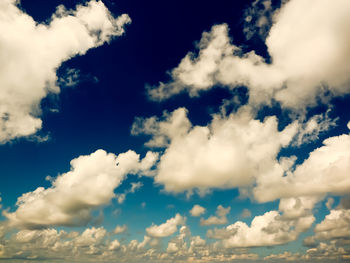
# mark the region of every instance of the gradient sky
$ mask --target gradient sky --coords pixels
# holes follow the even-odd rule
[[[349,106],[350,100],[350,2],[346,0],[239,0],[196,1],[90,0],[0,0],[0,262],[271,262],[350,262],[350,134]]]

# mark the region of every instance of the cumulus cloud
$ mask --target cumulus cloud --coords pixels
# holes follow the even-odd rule
[[[158,183],[163,184],[166,190],[172,192],[192,191],[194,189],[205,191],[212,188],[230,188],[248,186],[254,183],[257,177],[265,176],[269,177],[270,173],[282,176],[286,167],[286,159],[276,160],[279,151],[290,143],[297,131],[297,123],[289,124],[283,131],[278,131],[278,123],[276,117],[268,117],[262,122],[253,118],[250,107],[241,107],[236,114],[232,114],[228,116],[214,115],[211,123],[207,126],[192,126],[186,115],[186,109],[180,108],[171,113],[166,115],[164,119],[159,120],[155,117],[137,122],[134,129],[153,135],[150,142],[167,141],[167,147],[160,159],[154,179]],[[166,129],[163,127],[174,127],[178,129]]]
[[[319,240],[329,240],[336,239],[345,238],[349,237],[350,233],[350,209],[339,209],[335,210],[331,210],[329,214],[326,216],[324,220],[315,226],[314,230],[315,234],[312,238]]]
[[[308,158],[302,163],[296,166],[294,171],[287,172],[285,176],[277,176],[273,178],[259,177],[257,186],[254,190],[254,195],[259,201],[263,202],[277,199],[283,197],[310,195],[322,195],[327,193],[340,194],[340,195],[348,193],[350,189],[350,182],[347,175],[350,168],[350,147],[350,137],[348,133],[342,135],[328,138],[323,141],[323,145],[310,153]]]
[[[216,230],[208,232],[208,237],[222,239],[222,244],[226,247],[246,247],[269,246],[277,245],[287,243],[296,240],[296,239],[300,233],[306,231],[311,226],[314,221],[314,217],[312,216],[301,217],[294,220],[287,220],[281,217],[281,214],[277,211],[270,211],[261,216],[256,216],[252,221],[250,226],[243,222],[239,221],[226,227],[226,228],[220,230]]]
[[[41,186],[32,192],[26,193],[19,197],[16,204],[18,209],[14,212],[6,212],[4,213],[12,225],[27,228],[32,228],[45,227],[55,225],[81,225],[87,223],[91,218],[90,214],[91,209],[108,204],[115,195],[113,190],[119,186],[121,182],[127,174],[132,174],[141,173],[150,169],[156,159],[156,155],[150,152],[140,161],[139,155],[132,151],[120,154],[117,156],[111,153],[107,153],[103,150],[99,150],[89,155],[81,156],[71,161],[71,171],[58,176],[52,183],[51,187],[46,189]]]
[[[255,216],[251,222],[250,226],[240,220],[224,228],[219,228],[209,229],[207,232],[207,237],[220,240],[224,247],[228,248],[239,247],[249,247],[272,246],[288,243],[297,239],[300,233],[307,231],[312,225],[315,220],[312,210],[315,205],[319,200],[318,198],[308,197],[302,197],[298,198],[280,199],[279,211],[270,211],[260,216]]]
[[[218,216],[211,216],[208,218],[207,219],[201,218],[200,223],[201,226],[205,226],[221,224],[226,224],[227,222],[227,214],[230,212],[231,208],[231,207],[224,208],[224,207],[220,205],[217,207],[216,214]]]
[[[192,53],[187,54],[176,68],[171,71],[171,81],[167,83],[161,83],[156,87],[149,88],[150,98],[161,100],[186,90],[192,96],[197,96],[200,91],[208,90],[216,84],[220,84],[233,88],[242,85],[249,87],[249,100],[252,105],[269,103],[272,98],[278,101],[285,107],[294,108],[303,108],[308,105],[314,106],[318,99],[325,99],[325,94],[329,91],[331,97],[346,94],[350,91],[349,87],[350,64],[347,58],[349,52],[350,34],[347,28],[350,19],[348,15],[350,8],[350,3],[345,0],[332,1],[322,0],[305,1],[301,0],[291,0],[286,2],[274,17],[274,22],[265,41],[272,63],[266,63],[264,58],[258,55],[253,51],[243,54],[239,47],[230,43],[227,24],[215,25],[210,32],[204,32],[202,38],[197,47],[199,51],[197,57]],[[269,10],[268,1],[263,1],[268,4],[264,6]]]
[[[191,216],[195,217],[199,217],[200,216],[207,211],[206,210],[204,207],[203,207],[199,205],[194,205],[192,209],[190,211]]]
[[[186,219],[179,214],[176,214],[176,216],[167,220],[166,222],[160,225],[154,225],[154,224],[146,229],[147,234],[152,237],[157,237],[157,238],[170,236],[171,235],[178,231],[178,226],[181,225],[185,224]]]
[[[0,96],[0,144],[15,138],[32,135],[42,127],[40,101],[49,93],[56,93],[60,91],[57,85],[58,80],[55,72],[63,62],[77,55],[83,55],[90,49],[99,46],[124,33],[124,25],[131,21],[127,14],[114,18],[101,1],[90,0],[86,5],[78,5],[75,10],[66,10],[63,6],[59,6],[47,24],[40,24],[18,7],[19,0],[5,0],[0,2],[0,59],[2,66],[0,72],[1,87]]]

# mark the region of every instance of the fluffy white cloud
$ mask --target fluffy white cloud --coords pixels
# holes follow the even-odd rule
[[[238,247],[249,247],[270,246],[288,243],[297,239],[300,233],[308,230],[316,219],[311,212],[315,204],[321,199],[313,197],[302,197],[298,198],[280,199],[279,211],[273,211],[267,212],[263,215],[254,217],[249,227],[245,222],[238,221],[224,228],[220,229],[216,228],[208,230],[207,237],[221,240],[222,244],[227,248]]]
[[[147,228],[146,229],[147,234],[152,237],[166,237],[171,235],[175,233],[178,229],[178,225],[182,225],[185,224],[186,219],[179,214],[176,214],[176,216],[167,220],[166,222],[158,226],[153,224],[153,225]]]
[[[224,208],[224,207],[220,205],[217,207],[216,214],[218,216],[211,216],[208,218],[207,219],[201,218],[200,223],[200,225],[205,226],[213,225],[218,224],[226,224],[227,222],[227,214],[230,212],[231,208],[231,207]]]
[[[166,249],[167,253],[173,253],[178,252],[179,248],[178,248],[176,243],[170,242],[168,244],[167,251]]]
[[[317,224],[314,229],[315,235],[313,238],[320,240],[329,240],[343,238],[347,238],[350,234],[350,209],[339,209],[335,210],[331,210],[330,212],[321,223]]]
[[[298,218],[294,220],[288,220],[282,217],[278,211],[270,211],[261,216],[256,216],[252,221],[250,227],[245,223],[240,221],[228,226],[220,231],[215,230],[207,233],[209,237],[222,239],[222,242],[225,247],[246,247],[269,246],[277,245],[287,243],[296,240],[296,239],[300,233],[306,231],[311,226],[314,221],[314,217],[312,215]]]
[[[323,146],[314,150],[302,164],[296,166],[295,171],[289,171],[284,177],[277,175],[273,178],[263,177],[259,177],[257,181],[257,186],[254,190],[254,194],[255,198],[262,202],[273,200],[283,197],[312,195],[315,196],[323,195],[327,193],[340,194],[347,194],[350,190],[350,181],[348,176],[348,172],[350,168],[350,137],[347,133],[339,136],[331,137],[323,141]]]
[[[204,207],[203,207],[199,205],[194,205],[192,209],[190,211],[191,216],[195,217],[199,217],[200,216],[207,211],[206,210]]]
[[[285,159],[281,159],[281,163],[276,160],[278,154],[281,148],[289,144],[297,131],[297,123],[292,123],[280,132],[277,127],[278,123],[276,117],[268,117],[262,122],[253,118],[250,107],[241,107],[236,114],[232,114],[228,116],[214,115],[211,123],[207,126],[191,126],[184,108],[179,108],[172,113],[166,115],[164,120],[159,120],[154,117],[144,120],[138,119],[134,128],[147,134],[152,134],[153,136],[150,142],[168,142],[162,146],[168,145],[158,164],[155,181],[164,185],[167,191],[176,192],[197,189],[204,192],[211,188],[231,188],[245,186],[249,186],[254,183],[257,177],[268,176],[272,173],[277,176],[282,176],[286,168]],[[177,127],[177,129],[165,128],[163,127]]]
[[[110,41],[113,37],[122,35],[124,31],[124,25],[131,21],[126,13],[115,19],[101,1],[91,0],[85,5],[78,5],[76,10],[65,10],[63,6],[59,6],[56,12],[47,24],[40,24],[18,7],[19,1],[13,0],[3,0],[0,4],[0,59],[2,66],[0,70],[0,143],[19,137],[32,135],[41,128],[42,124],[40,117],[40,101],[50,92],[58,93],[56,70],[65,61],[77,55],[83,55],[88,50]]]
[[[149,93],[152,98],[157,99],[167,98],[182,91],[187,91],[192,96],[196,96],[201,91],[210,89],[217,83],[226,85],[233,88],[240,84],[248,87],[250,92],[250,103],[256,104],[267,103],[273,98],[280,102],[286,107],[303,108],[307,105],[315,105],[317,97],[322,97],[328,88],[333,96],[345,94],[350,91],[349,85],[350,65],[347,55],[349,52],[350,34],[346,27],[350,21],[348,14],[350,10],[350,3],[346,0],[329,1],[325,0],[314,0],[310,1],[296,0],[287,1],[274,17],[274,22],[266,39],[267,48],[272,60],[271,64],[266,63],[262,57],[256,55],[254,51],[242,55],[240,48],[230,43],[227,24],[213,26],[211,32],[204,32],[201,40],[198,45],[199,53],[197,57],[191,53],[187,54],[176,68],[171,71],[172,81],[168,83],[161,83],[158,87],[150,88]]]
[[[98,150],[90,155],[81,156],[71,161],[71,171],[58,176],[52,183],[51,187],[46,189],[42,187],[37,188],[35,191],[23,194],[18,200],[16,204],[18,207],[14,213],[5,212],[5,215],[9,220],[12,225],[30,228],[34,228],[55,225],[78,225],[85,224],[90,218],[90,213],[91,209],[108,204],[115,195],[113,190],[119,186],[121,182],[127,174],[133,174],[145,172],[151,167],[157,158],[155,154],[149,152],[141,162],[139,159],[139,155],[132,151],[120,154],[117,156],[111,153],[107,153],[103,150]]]

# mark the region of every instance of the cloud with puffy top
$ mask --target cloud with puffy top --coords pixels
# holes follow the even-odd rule
[[[155,153],[149,152],[142,161],[137,153],[130,151],[117,155],[108,153],[103,150],[99,150],[89,155],[81,156],[71,161],[71,170],[59,176],[53,180],[51,188],[46,188],[40,187],[33,191],[24,194],[18,198],[16,211],[4,213],[11,225],[26,228],[39,228],[53,226],[68,226],[83,225],[91,220],[91,210],[108,204],[115,196],[114,191],[121,183],[126,175],[147,172],[153,165],[157,157]]]
[[[224,85],[232,89],[243,85],[248,87],[250,103],[254,105],[268,103],[273,99],[281,103],[284,107],[295,108],[303,108],[307,106],[315,106],[318,99],[325,99],[327,91],[333,96],[339,96],[349,93],[350,73],[350,65],[347,54],[349,53],[350,35],[349,31],[345,29],[349,23],[350,3],[346,0],[340,0],[335,2],[326,0],[314,0],[310,1],[295,0],[284,3],[282,7],[273,17],[274,22],[265,41],[272,62],[268,63],[253,51],[239,55],[243,52],[239,47],[231,43],[227,24],[214,25],[210,32],[204,32],[201,40],[197,46],[199,51],[197,56],[189,52],[171,72],[172,81],[152,87],[148,90],[150,97],[156,100],[162,100],[184,91],[188,92],[190,96],[198,96],[200,92],[208,90],[218,84]]]
[[[2,66],[0,70],[0,144],[16,138],[29,136],[35,134],[42,126],[40,102],[50,93],[60,93],[56,71],[62,63],[78,55],[84,55],[89,49],[97,47],[109,42],[115,37],[123,35],[125,25],[132,22],[127,13],[115,18],[101,1],[92,0],[83,5],[78,5],[75,10],[66,10],[63,6],[59,6],[47,24],[37,23],[34,19],[19,8],[19,2],[15,0],[3,0],[0,4],[0,59]]]
[[[146,229],[147,234],[151,237],[161,238],[162,237],[166,237],[171,235],[178,231],[178,226],[181,225],[185,224],[186,219],[179,214],[176,214],[176,216],[167,220],[165,223],[158,225],[153,225],[147,228]]]

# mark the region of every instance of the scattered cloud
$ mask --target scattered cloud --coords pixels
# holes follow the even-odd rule
[[[215,225],[222,224],[226,224],[227,222],[227,215],[230,211],[231,209],[231,207],[224,208],[224,207],[220,205],[217,207],[216,214],[218,216],[210,216],[210,217],[206,219],[202,218],[200,220],[200,225],[203,226]]]
[[[121,225],[123,226],[117,225],[113,231],[114,234],[118,234],[125,233],[127,230],[128,229],[126,225]]]
[[[199,205],[194,205],[192,209],[190,211],[191,216],[195,217],[199,217],[200,216],[206,212],[206,209],[203,207]]]

